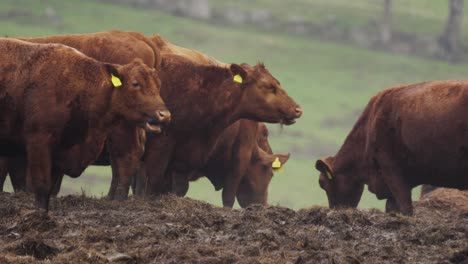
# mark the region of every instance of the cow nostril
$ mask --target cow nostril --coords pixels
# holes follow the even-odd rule
[[[301,107],[296,107],[295,110],[296,115],[299,117],[301,116],[303,111]]]
[[[160,122],[169,122],[171,118],[171,115],[169,111],[167,110],[158,110],[157,113],[158,118]]]

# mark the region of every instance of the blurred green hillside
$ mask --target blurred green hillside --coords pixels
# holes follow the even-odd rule
[[[296,209],[318,204],[326,204],[326,194],[317,186],[318,174],[314,168],[316,158],[335,154],[371,95],[386,87],[403,83],[411,83],[435,79],[464,79],[468,72],[468,64],[454,65],[434,60],[367,50],[343,44],[321,41],[313,38],[261,30],[251,26],[228,27],[211,25],[202,22],[169,15],[158,11],[96,2],[91,0],[50,0],[46,1],[28,0],[2,0],[0,4],[0,34],[8,36],[43,36],[48,35],[92,32],[112,29],[133,30],[148,34],[159,33],[178,45],[200,50],[226,62],[245,62],[253,64],[261,60],[280,81],[284,88],[304,107],[304,115],[295,125],[288,127],[270,125],[270,142],[276,152],[291,152],[291,158],[285,166],[285,171],[274,176],[270,189],[270,203],[291,207]],[[245,8],[264,6],[271,9],[274,14],[281,17],[298,14],[312,20],[333,13],[337,20],[346,25],[364,23],[379,16],[378,7],[369,0],[348,1],[344,0],[298,0],[292,1],[270,0],[249,1],[231,1],[230,4]],[[442,30],[447,11],[446,1],[415,0],[399,0],[395,3],[397,27],[412,32],[425,32],[436,35]],[[72,193],[84,191],[88,194],[98,195],[106,194],[110,181],[110,168],[91,167],[78,179],[67,178],[62,193]],[[189,196],[221,205],[221,192],[216,192],[206,179],[191,184]],[[383,203],[376,200],[375,196],[367,192],[360,207],[382,207]],[[418,4],[425,7],[423,12],[416,8]],[[228,1],[211,1],[220,5]],[[404,3],[397,7],[398,2]]]
[[[275,19],[286,22],[295,19],[299,18],[309,22],[318,23],[326,23],[332,21],[340,26],[350,28],[358,26],[365,27],[378,23],[382,17],[383,1],[379,0],[296,0],[292,1],[266,0],[236,1],[220,0],[208,0],[216,8],[238,8],[244,10],[267,9]],[[444,27],[449,9],[448,1],[444,0],[435,1],[433,0],[393,0],[393,26],[395,31],[410,33],[421,33],[433,36],[438,36]],[[468,31],[464,31],[463,37],[468,40]],[[468,20],[464,19],[463,24],[464,27],[468,26]],[[468,15],[468,10],[464,9],[464,13]]]

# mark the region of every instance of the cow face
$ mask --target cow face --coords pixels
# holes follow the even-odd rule
[[[252,204],[258,204],[267,205],[268,191],[268,187],[275,172],[281,169],[284,164],[288,161],[290,155],[276,154],[270,154],[265,152],[259,148],[258,155],[253,157],[250,165],[247,170],[246,174],[239,187],[237,193],[237,199],[240,206],[244,208]]]
[[[356,208],[360,200],[365,185],[357,179],[359,178],[351,172],[352,170],[345,172],[336,172],[332,170],[333,157],[329,157],[324,160],[318,160],[315,165],[316,169],[320,171],[319,186],[326,191],[330,208],[349,207]]]
[[[123,65],[114,65],[106,64],[107,68],[111,76],[111,81],[115,91],[112,97],[113,110],[127,120],[134,122],[152,132],[161,132],[160,125],[170,122],[170,113],[160,95],[160,89],[161,83],[154,69],[149,68],[140,59],[136,59],[129,64]]]
[[[270,123],[279,123],[289,125],[294,124],[296,119],[300,117],[302,113],[302,109],[286,92],[281,86],[279,82],[273,77],[263,64],[259,64],[252,68],[246,64],[239,65],[235,64],[231,64],[230,68],[234,77],[233,81],[239,84],[243,90],[243,95],[240,104],[244,114],[243,118]]]

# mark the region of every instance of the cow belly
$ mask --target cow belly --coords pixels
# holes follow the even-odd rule
[[[71,177],[76,177],[80,176],[85,169],[94,161],[98,158],[102,151],[104,146],[105,138],[96,135],[95,138],[91,136],[88,137],[87,143],[74,146],[66,150],[62,150],[58,156],[59,162],[58,166],[63,172]]]

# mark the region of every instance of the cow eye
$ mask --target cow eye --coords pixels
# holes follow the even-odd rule
[[[138,82],[136,81],[132,81],[132,86],[135,88],[140,88],[140,86]]]
[[[276,93],[277,88],[275,87],[277,86],[271,85],[269,86],[267,86],[266,89],[273,92],[274,93]]]

